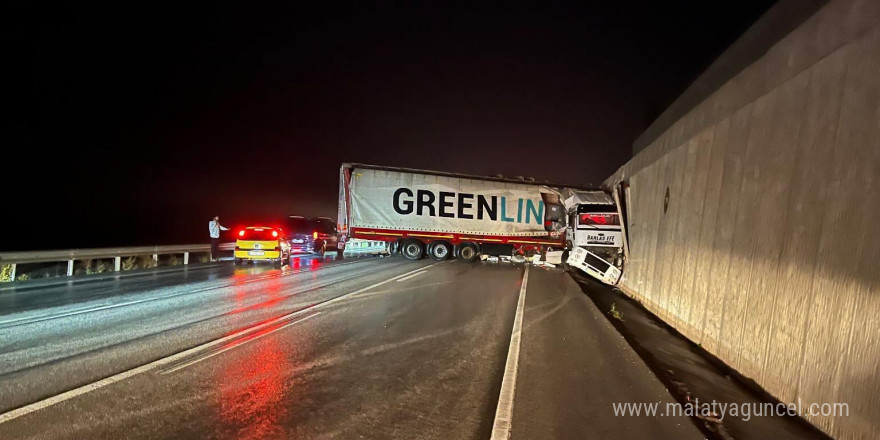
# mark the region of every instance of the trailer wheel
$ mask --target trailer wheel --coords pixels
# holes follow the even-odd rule
[[[431,243],[430,244],[428,253],[431,259],[435,261],[443,261],[448,259],[452,253],[452,247],[449,243],[442,241],[436,241]]]
[[[420,260],[423,256],[425,251],[425,247],[423,243],[419,240],[415,239],[407,239],[403,244],[401,248],[401,252],[406,259],[413,260]]]
[[[457,247],[457,253],[456,258],[462,261],[469,263],[473,262],[477,259],[478,253],[477,247],[472,243],[463,243]]]

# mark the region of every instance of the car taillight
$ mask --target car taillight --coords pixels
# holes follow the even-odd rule
[[[243,237],[245,233],[245,232],[246,231],[243,230],[239,231],[238,235],[241,237]]]
[[[318,232],[313,232],[313,239],[317,239],[318,237]]]

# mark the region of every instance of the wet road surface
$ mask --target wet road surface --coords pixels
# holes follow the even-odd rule
[[[507,264],[410,261],[390,257],[343,261],[300,259],[280,270],[265,266],[234,268],[230,263],[192,271],[0,292],[0,438],[251,438],[490,439],[503,380],[513,381],[511,438],[703,438],[687,418],[614,417],[612,402],[674,400],[573,281],[564,272]],[[521,311],[520,350],[515,360],[508,357],[517,310]],[[517,374],[504,378],[511,361],[518,366]]]

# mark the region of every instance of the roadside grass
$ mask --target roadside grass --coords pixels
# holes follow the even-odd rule
[[[148,269],[157,267],[158,261],[153,259],[151,255],[142,256],[138,257],[138,264],[139,268]]]
[[[137,269],[137,257],[133,256],[122,259],[121,266],[122,271],[127,271]]]
[[[610,309],[608,313],[614,318],[622,322],[624,322],[623,315],[616,307],[616,303],[612,303],[611,309]]]
[[[0,267],[0,282],[8,282],[12,281],[12,265],[6,264],[7,265],[2,265],[2,267]]]
[[[96,274],[113,271],[114,267],[113,260],[101,259],[85,259],[75,263],[74,275],[90,274]]]
[[[101,273],[109,271],[113,269],[113,264],[108,262],[107,260],[97,260],[93,274],[94,273]]]

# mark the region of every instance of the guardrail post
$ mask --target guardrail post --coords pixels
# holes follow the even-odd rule
[[[157,263],[158,266],[158,254],[152,254],[152,257],[153,261]]]
[[[16,279],[16,271],[17,265],[16,263],[12,263],[11,266],[11,272],[10,281],[15,281]]]
[[[121,270],[121,258],[122,257],[118,256],[114,258],[114,270],[118,272]]]
[[[188,265],[189,259],[189,252],[184,252],[183,260],[183,264],[186,265]]]
[[[68,260],[67,269],[67,276],[72,276],[74,271],[74,261],[75,260],[72,259]]]

